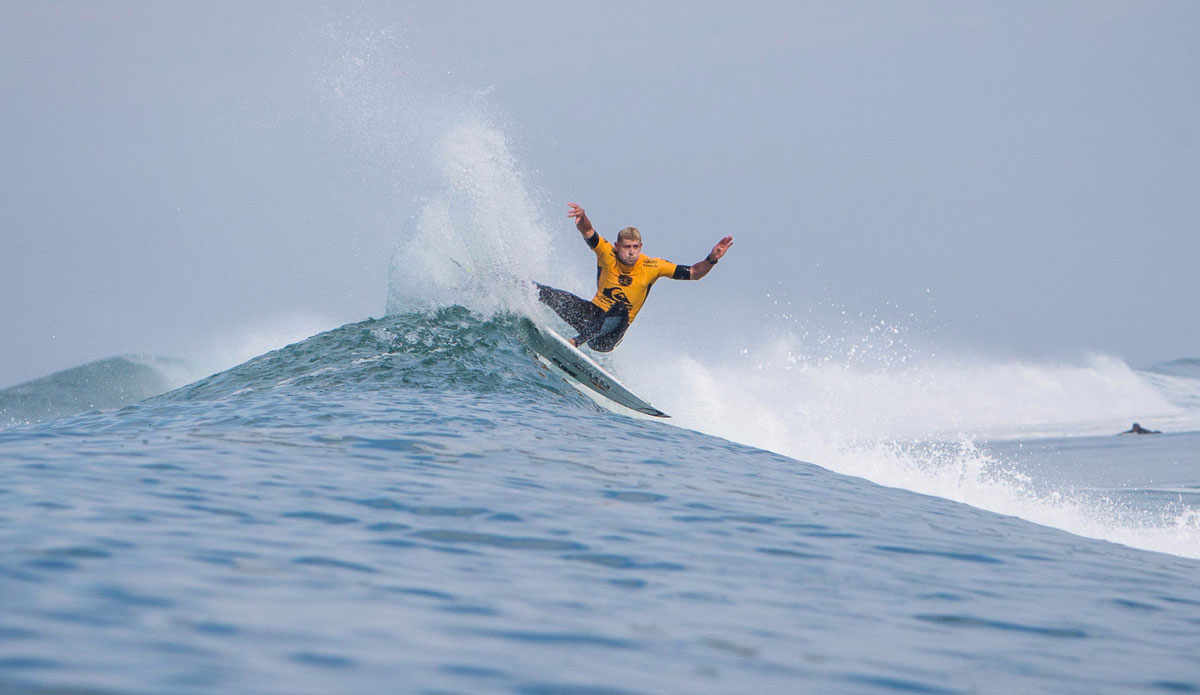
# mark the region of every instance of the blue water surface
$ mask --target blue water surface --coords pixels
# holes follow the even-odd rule
[[[798,461],[672,426],[602,410],[538,364],[516,338],[512,318],[483,320],[455,308],[432,315],[403,315],[342,327],[139,405],[0,431],[0,693],[493,693],[587,695],[671,693],[1200,693],[1200,562],[1085,538],[936,498],[879,486]]]

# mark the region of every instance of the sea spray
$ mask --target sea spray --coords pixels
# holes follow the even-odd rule
[[[444,134],[436,151],[438,170],[444,184],[441,195],[425,203],[400,238],[389,276],[388,313],[461,304],[485,316],[501,310],[532,311],[530,278],[546,279],[551,276],[549,259],[553,244],[526,189],[515,162],[500,131],[482,119],[469,118]]]

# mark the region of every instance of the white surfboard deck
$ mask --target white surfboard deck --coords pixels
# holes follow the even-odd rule
[[[601,366],[552,330],[535,325],[532,321],[523,318],[520,322],[526,342],[538,355],[579,384],[613,402],[641,413],[657,417],[670,417],[637,395]]]

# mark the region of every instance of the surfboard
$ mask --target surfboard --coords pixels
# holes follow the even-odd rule
[[[539,327],[528,319],[522,318],[520,324],[524,340],[535,353],[569,377],[575,382],[619,405],[641,413],[657,417],[670,417],[634,393],[614,376],[581,351],[551,329]]]

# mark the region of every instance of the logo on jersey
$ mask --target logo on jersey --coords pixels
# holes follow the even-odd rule
[[[631,285],[633,281],[632,277],[630,275],[620,274],[618,277],[618,283],[623,287],[627,287]]]
[[[603,295],[613,302],[618,302],[632,309],[632,303],[620,289],[612,287],[608,287],[603,291]]]

